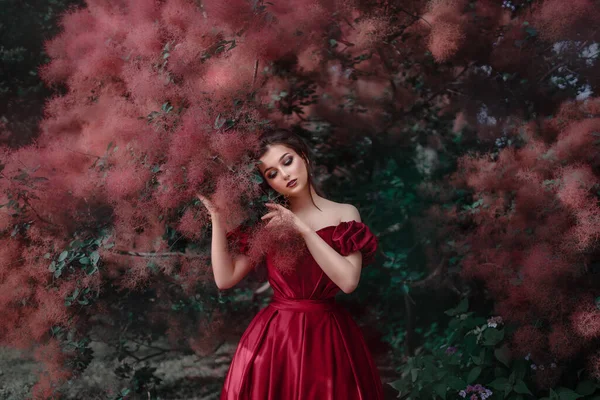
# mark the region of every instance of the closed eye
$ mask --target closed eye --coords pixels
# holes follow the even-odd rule
[[[288,166],[293,162],[293,157],[289,157],[284,161],[283,165]],[[273,173],[266,174],[269,179],[273,179],[277,174],[275,170]]]

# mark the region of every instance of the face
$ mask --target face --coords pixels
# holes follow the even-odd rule
[[[306,163],[293,149],[281,144],[273,144],[268,147],[268,151],[259,159],[259,169],[263,177],[274,190],[281,194],[291,196],[302,191],[307,186],[308,180],[308,175]],[[296,179],[296,184],[290,188],[287,184]]]

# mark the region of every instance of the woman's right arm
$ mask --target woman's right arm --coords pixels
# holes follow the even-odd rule
[[[212,222],[211,258],[213,273],[216,285],[220,289],[228,289],[234,286],[238,283],[248,274],[252,267],[251,258],[244,254],[239,254],[234,257],[229,253],[225,228],[218,215],[212,215]]]
[[[225,228],[220,216],[219,212],[209,199],[200,194],[196,195],[211,214],[212,226],[211,255],[211,260],[214,278],[216,284],[219,289],[227,289],[233,287],[238,283],[248,274],[252,267],[251,259],[243,253],[232,257],[228,249],[228,245]]]

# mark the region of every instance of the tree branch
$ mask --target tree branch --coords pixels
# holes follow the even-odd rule
[[[202,257],[202,254],[194,253],[196,254],[191,254],[179,252],[139,252],[117,249],[113,250],[113,252],[123,255],[127,255],[139,257],[168,257],[179,256],[187,258],[197,258]]]

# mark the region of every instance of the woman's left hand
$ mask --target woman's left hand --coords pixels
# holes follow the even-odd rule
[[[278,223],[282,223],[284,221],[291,221],[298,232],[302,233],[302,234],[310,231],[310,228],[293,213],[288,209],[281,205],[269,202],[265,204],[271,211],[260,218],[263,220],[266,218],[271,218],[267,225],[268,226],[272,224]]]

